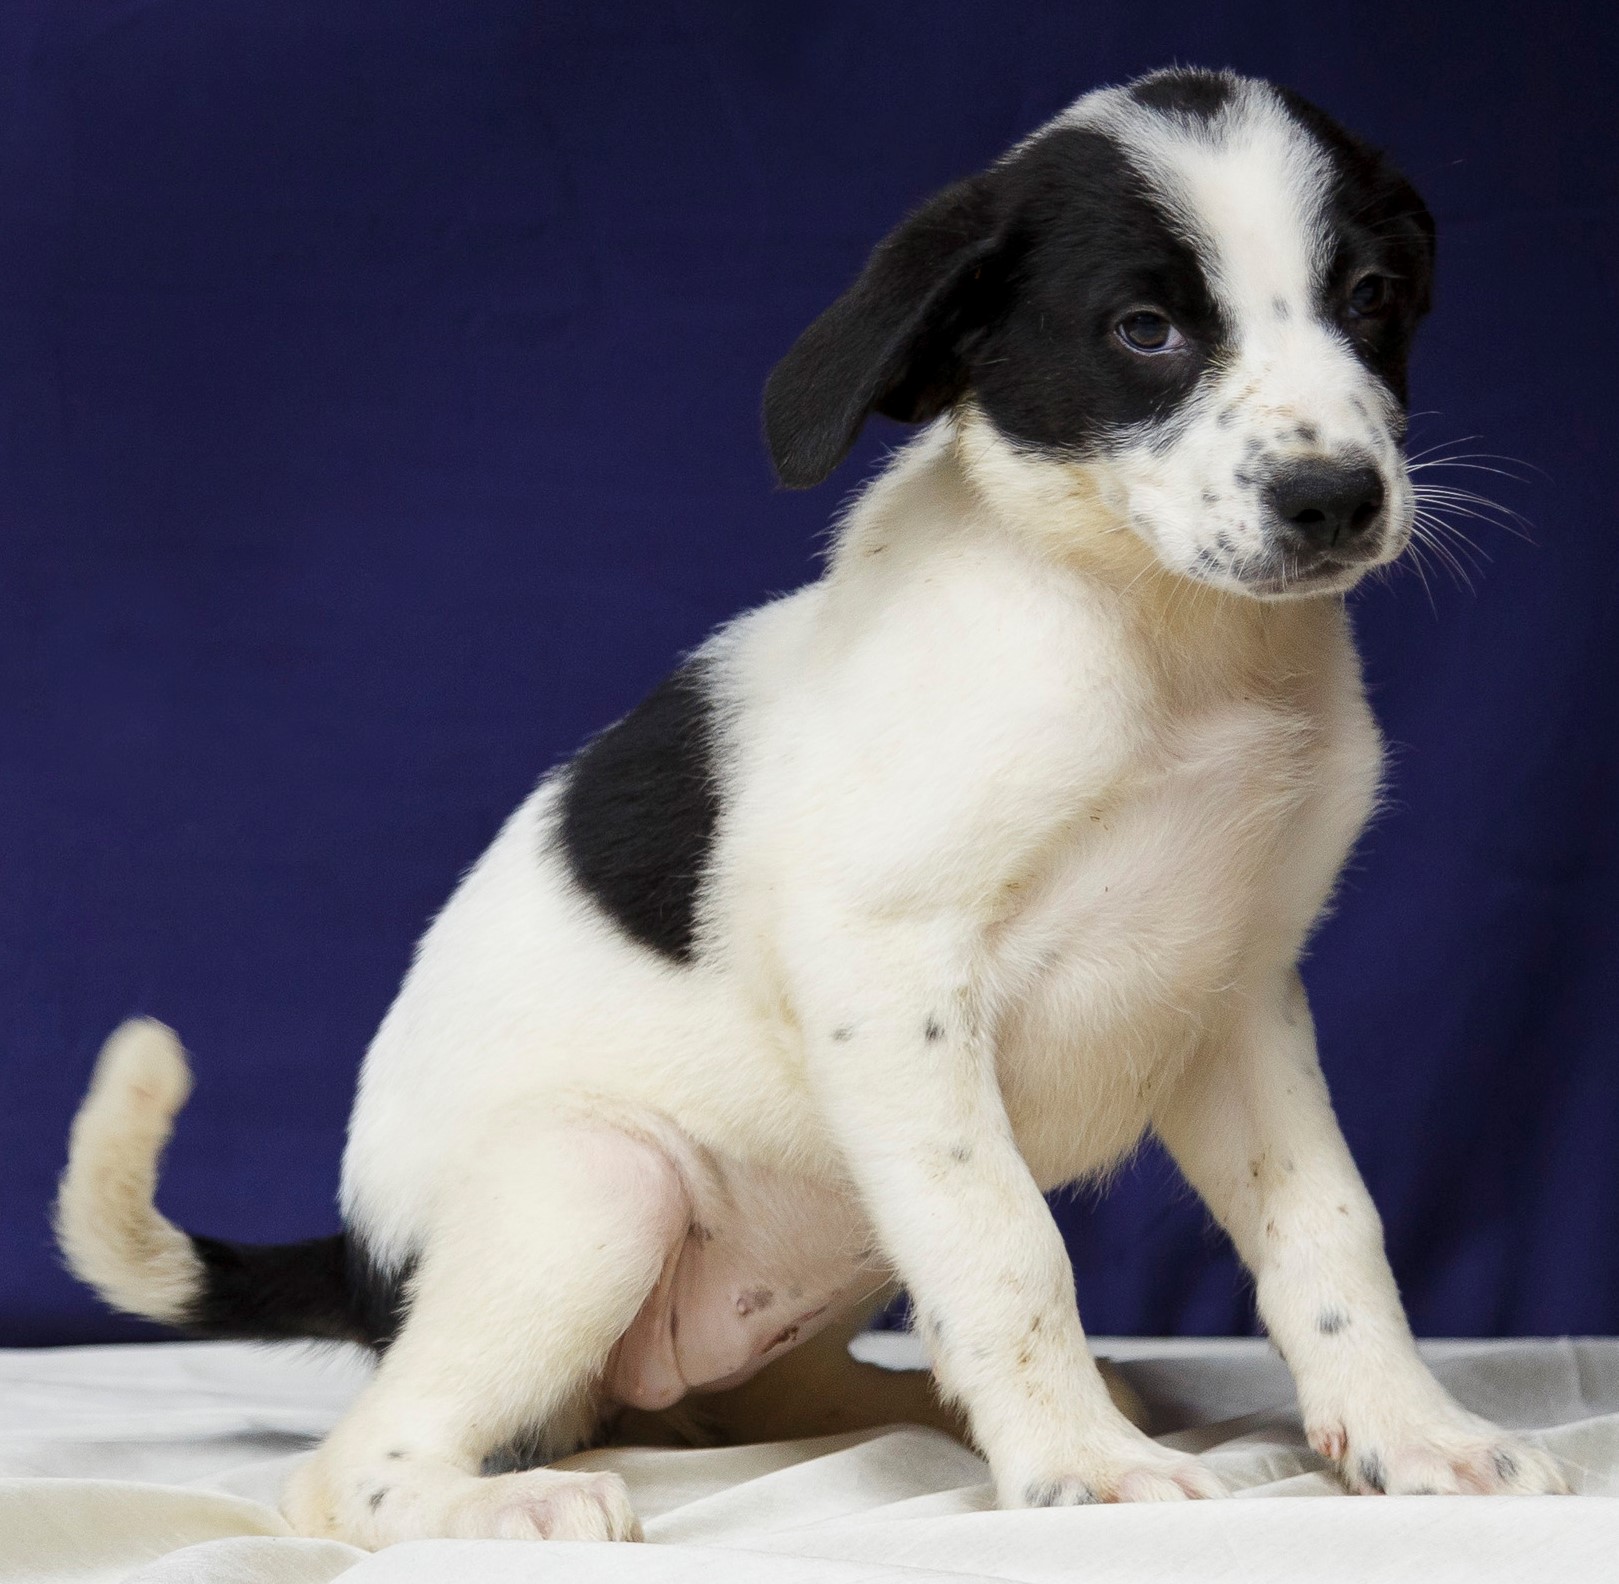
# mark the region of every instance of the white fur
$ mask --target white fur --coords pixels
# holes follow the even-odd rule
[[[479,1478],[488,1447],[537,1423],[558,1452],[587,1432],[605,1397],[645,1406],[750,1369],[896,1273],[912,1294],[939,1383],[965,1407],[1004,1504],[1217,1495],[1210,1472],[1146,1438],[1113,1408],[1086,1349],[1064,1249],[1041,1192],[1104,1171],[1156,1127],[1255,1270],[1261,1314],[1294,1369],[1311,1438],[1361,1488],[1559,1489],[1549,1460],[1461,1413],[1419,1363],[1382,1250],[1378,1216],[1348,1157],[1321,1080],[1295,963],[1377,795],[1381,751],[1338,590],[1287,600],[1256,599],[1228,569],[1250,549],[1258,511],[1233,477],[1250,435],[1284,449],[1297,422],[1375,454],[1390,486],[1388,554],[1398,553],[1410,516],[1390,404],[1341,342],[1311,319],[1313,156],[1258,89],[1212,130],[1170,124],[1104,94],[1073,113],[1106,119],[1203,240],[1240,339],[1240,359],[1162,448],[1127,443],[1086,464],[1038,458],[1010,447],[969,403],[907,445],[847,514],[824,578],[729,625],[700,652],[722,700],[722,806],[693,965],[676,967],[627,939],[577,889],[552,838],[560,781],[549,780],[520,808],[435,922],[366,1059],[343,1172],[345,1216],[384,1262],[419,1258],[406,1325],[360,1404],[288,1492],[297,1526],[369,1544],[436,1533],[632,1534],[621,1483],[552,1471]],[[1225,572],[1197,559],[1226,534]],[[660,1318],[683,1303],[678,1341]]]
[[[153,1020],[141,1019],[125,1023],[105,1045],[71,1132],[68,1163],[57,1198],[55,1229],[58,1241],[72,1268],[117,1308],[169,1323],[181,1321],[202,1280],[201,1264],[186,1234],[164,1218],[153,1205],[158,1165],[176,1116],[189,1096],[192,1079],[174,1031]]]

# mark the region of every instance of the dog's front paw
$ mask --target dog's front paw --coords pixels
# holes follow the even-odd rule
[[[1341,1421],[1309,1430],[1311,1448],[1335,1467],[1343,1483],[1355,1494],[1567,1494],[1569,1487],[1553,1457],[1476,1416],[1459,1413],[1438,1419],[1353,1428]]]
[[[1061,1470],[1025,1479],[1002,1506],[1043,1507],[1146,1501],[1174,1501],[1220,1497],[1228,1494],[1223,1482],[1196,1458],[1168,1451],[1145,1437],[1133,1442],[1068,1459]]]

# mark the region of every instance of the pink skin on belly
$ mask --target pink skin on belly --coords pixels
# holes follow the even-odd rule
[[[803,1181],[772,1173],[728,1171],[724,1205],[709,1206],[705,1221],[689,1218],[665,1261],[660,1280],[613,1351],[604,1377],[609,1397],[618,1404],[650,1411],[668,1407],[692,1391],[725,1389],[739,1384],[826,1325],[847,1305],[881,1282],[882,1271],[860,1253],[861,1227],[845,1201]],[[670,1217],[673,1205],[654,1206],[658,1221]]]

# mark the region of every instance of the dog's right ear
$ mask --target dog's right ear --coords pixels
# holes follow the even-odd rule
[[[822,482],[845,457],[870,411],[915,424],[934,418],[960,395],[965,383],[964,349],[992,312],[1004,281],[1002,225],[997,218],[993,174],[972,177],[937,194],[878,245],[856,282],[804,332],[768,378],[764,399],[765,433],[777,475],[788,488],[806,488]]]

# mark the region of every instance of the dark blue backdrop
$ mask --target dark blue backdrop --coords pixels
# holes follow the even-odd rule
[[[1416,446],[1470,436],[1543,469],[1526,484],[1475,474],[1536,521],[1534,546],[1487,528],[1477,593],[1409,577],[1356,598],[1377,706],[1396,746],[1392,804],[1356,862],[1310,966],[1328,1070],[1420,1331],[1458,1333],[1619,1331],[1619,862],[1614,839],[1616,524],[1612,467],[1619,219],[1605,0],[1541,7],[1167,3],[558,3],[470,0],[7,0],[0,26],[0,661],[0,863],[0,1341],[43,1342],[150,1334],[104,1315],[53,1264],[44,1218],[66,1126],[100,1037],[136,1009],[175,1023],[194,1050],[201,1082],[169,1162],[164,1203],[187,1224],[253,1239],[326,1231],[354,1068],[425,919],[544,766],[627,706],[718,618],[808,575],[824,520],[863,464],[808,498],[774,491],[758,438],[757,397],[766,370],[908,204],[986,160],[1086,88],[1173,60],[1232,65],[1292,83],[1398,153],[1439,217],[1442,285],[1415,367]],[[1097,1331],[1247,1331],[1252,1309],[1227,1248],[1152,1155],[1107,1198],[1064,1205],[1087,1321]]]

